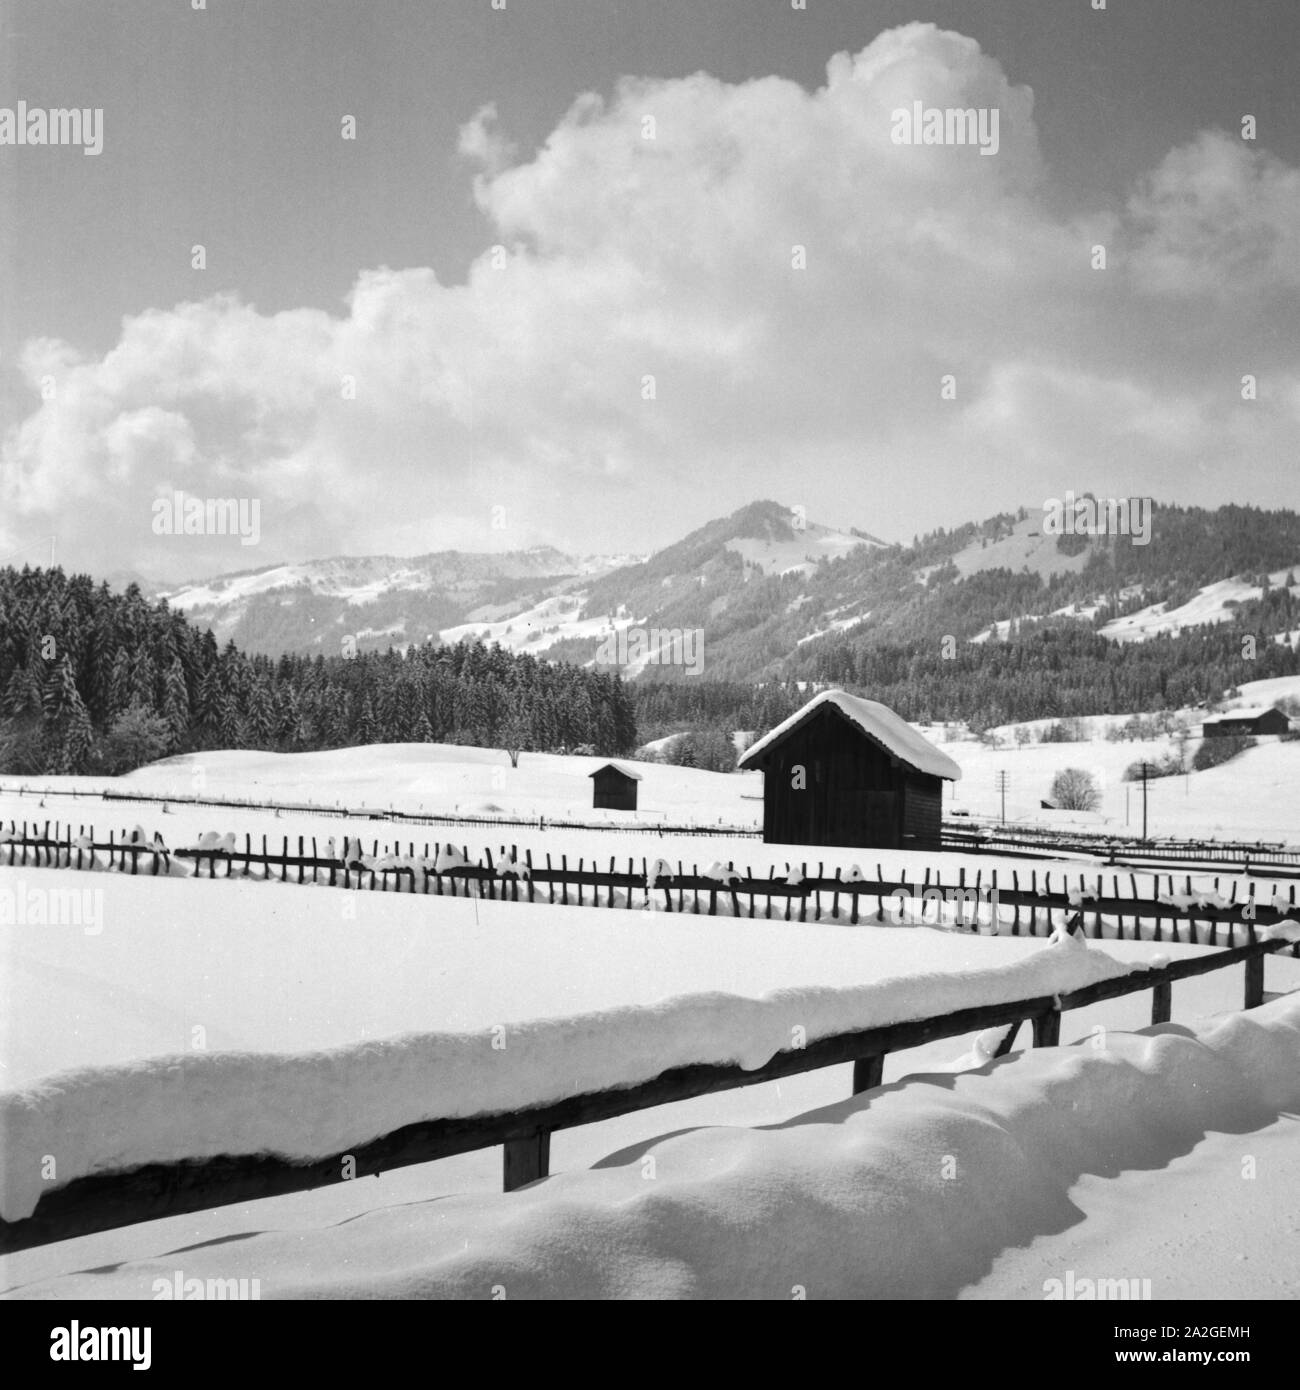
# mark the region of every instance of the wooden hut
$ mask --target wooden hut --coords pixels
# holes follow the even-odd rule
[[[960,779],[960,768],[887,706],[832,689],[819,694],[787,720],[751,746],[739,760],[739,767],[764,771],[764,841],[777,843],[887,848],[936,848],[940,847],[942,783]]]
[[[1222,737],[1232,735],[1270,735],[1287,733],[1290,728],[1290,721],[1282,710],[1275,708],[1261,709],[1246,709],[1235,711],[1213,720],[1204,721],[1202,729],[1203,738]]]
[[[619,764],[611,762],[588,774],[593,780],[593,809],[637,810],[639,774]]]

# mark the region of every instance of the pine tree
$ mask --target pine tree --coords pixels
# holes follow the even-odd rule
[[[59,724],[80,700],[69,655],[65,652],[47,676],[42,693],[42,711],[47,724]]]
[[[199,687],[197,699],[197,712],[198,722],[205,742],[213,742],[221,736],[223,696],[219,667],[214,663],[204,674]]]
[[[244,727],[238,706],[233,696],[224,692],[220,700],[218,720],[218,740],[223,748],[233,749],[243,746]]]
[[[302,746],[304,741],[300,737],[302,719],[300,698],[289,677],[285,676],[282,680],[278,680],[275,689],[275,706],[274,717],[276,738],[282,747],[289,749]]]
[[[147,709],[156,709],[156,697],[157,675],[153,660],[146,651],[136,650],[130,665],[130,679],[131,693],[129,703],[138,704]]]
[[[164,681],[162,716],[169,730],[169,748],[180,748],[188,737],[191,723],[188,691],[181,662],[177,657],[173,657],[167,669]]]
[[[274,715],[272,704],[265,682],[258,680],[254,686],[248,704],[246,722],[246,735],[256,748],[268,748],[273,741]]]
[[[7,718],[19,719],[25,716],[34,716],[42,713],[42,693],[40,679],[34,667],[20,665],[13,669],[6,687],[0,711]]]
[[[357,744],[364,745],[376,742],[376,721],[371,700],[368,694],[363,701],[357,725],[356,736]]]
[[[67,714],[60,757],[60,771],[66,775],[76,774],[87,770],[94,741],[94,735],[88,711],[80,696],[74,691],[75,698]]]

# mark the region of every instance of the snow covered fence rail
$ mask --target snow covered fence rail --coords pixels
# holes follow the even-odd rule
[[[96,841],[93,827],[79,826],[75,838],[70,825],[61,831],[57,821],[52,834],[49,820],[39,831],[35,823],[29,835],[27,824],[14,821],[7,827],[0,827],[0,850],[9,849],[9,866],[21,862],[25,867],[29,850],[35,866],[51,866],[91,869],[99,867],[97,855],[104,854],[107,868],[135,874],[139,872],[141,858],[147,862],[146,872],[156,875],[170,873],[172,856],[158,832],[150,839],[140,826],[129,832],[123,828],[119,839],[110,831],[106,840]]]
[[[6,1191],[9,1219],[0,1219],[0,1254],[156,1219],[315,1188],[502,1144],[504,1188],[508,1192],[548,1176],[551,1133],[671,1103],[853,1062],[852,1095],[879,1088],[887,1054],[988,1029],[1007,1029],[995,1055],[1006,1055],[1023,1021],[1031,1021],[1034,1047],[1058,1047],[1062,1013],[1128,994],[1153,990],[1152,1023],[1169,1022],[1174,982],[1240,964],[1245,966],[1244,1009],[1264,1003],[1264,957],[1300,940],[1300,923],[1286,922],[1252,944],[1189,959],[1114,972],[1115,961],[1096,961],[1077,938],[1060,937],[1056,946],[1067,954],[1047,963],[1063,987],[1057,992],[991,1002],[878,1026],[835,1030],[774,1052],[760,1066],[718,1061],[673,1065],[647,1080],[595,1089],[507,1111],[426,1119],[407,1123],[339,1152],[294,1160],[260,1148],[254,1152],[152,1162],[113,1170],[90,1170],[26,1199],[21,1181]]]
[[[311,802],[261,801],[250,798],[216,798],[185,794],[153,794],[136,791],[126,792],[109,789],[11,787],[0,785],[0,793],[21,796],[87,797],[101,800],[262,811],[277,815],[291,815],[429,825],[473,825],[586,830],[675,836],[761,838],[761,830],[753,825],[728,825],[723,823],[682,825],[661,822],[563,820],[543,815],[522,818],[508,816],[404,811],[392,808],[361,806],[357,808]]]
[[[1022,870],[969,872],[959,865],[956,884],[929,867],[920,881],[886,877],[879,863],[872,878],[856,867],[827,874],[824,863],[768,867],[766,876],[718,862],[706,868],[628,858],[625,871],[610,857],[608,871],[587,860],[535,863],[530,849],[502,846],[496,859],[488,848],[475,863],[466,845],[382,845],[376,839],[368,853],[357,838],[345,836],[340,850],[331,836],[322,854],[313,837],[308,854],[303,836],[294,855],[285,836],[277,854],[262,835],[260,852],[246,833],[242,851],[233,833],[205,835],[196,847],[169,850],[156,832],[151,841],[142,827],[97,841],[93,827],[79,826],[77,835],[47,821],[41,829],[14,822],[0,830],[0,864],[7,847],[9,865],[55,866],[94,869],[103,853],[109,868],[124,872],[173,873],[172,859],[194,864],[195,876],[251,875],[255,865],[264,879],[337,887],[600,907],[756,918],[771,919],[775,900],[779,917],[801,920],[843,920],[842,898],[850,921],[943,924],[992,934],[1048,936],[1062,923],[1095,939],[1124,938],[1127,919],[1129,938],[1220,946],[1255,941],[1257,929],[1297,916],[1300,881],[1271,887],[1268,900],[1258,897],[1253,882],[1239,898],[1239,882],[1197,889],[1187,875],[1180,890],[1172,875],[1156,875],[1146,897],[1140,892],[1136,875],[1101,874],[1060,875],[1054,888],[1052,871]]]
[[[1107,864],[1132,863],[1185,866],[1207,865],[1223,868],[1240,866],[1243,873],[1269,877],[1300,877],[1300,848],[1271,842],[1185,841],[1168,840],[1149,842],[1083,832],[1071,833],[1020,825],[1011,830],[994,826],[977,828],[945,821],[941,838],[945,849],[1028,857],[1049,857],[1062,854],[1077,854],[1106,859]]]

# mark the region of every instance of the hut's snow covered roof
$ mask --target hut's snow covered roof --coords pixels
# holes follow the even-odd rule
[[[642,780],[641,774],[618,762],[609,761],[586,775],[593,777],[604,771],[611,769],[630,780],[638,781]]]
[[[1229,720],[1257,719],[1263,715],[1275,712],[1275,706],[1253,705],[1235,709],[1225,710],[1207,718],[1202,722],[1209,723],[1217,723]],[[1285,711],[1276,710],[1277,713],[1281,713],[1285,716]]]
[[[786,720],[750,746],[739,760],[739,767],[754,767],[757,756],[804,722],[824,705],[832,705],[867,735],[904,763],[921,772],[953,781],[961,779],[960,767],[884,704],[851,695],[837,689],[821,692]]]

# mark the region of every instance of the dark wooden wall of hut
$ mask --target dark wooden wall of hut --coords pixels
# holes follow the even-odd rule
[[[1270,709],[1255,716],[1235,718],[1230,715],[1217,720],[1205,721],[1202,734],[1206,737],[1220,737],[1238,734],[1279,734],[1287,732],[1290,726],[1287,716],[1278,709]]]
[[[638,782],[613,769],[602,769],[593,774],[593,808],[635,811],[638,807]]]
[[[893,848],[937,846],[940,832],[941,780],[905,767],[831,707],[825,707],[764,757],[764,839],[769,842]],[[803,790],[792,785],[797,767],[805,768]]]
[[[939,849],[941,841],[943,780],[927,774],[908,772],[904,807],[903,848]]]

